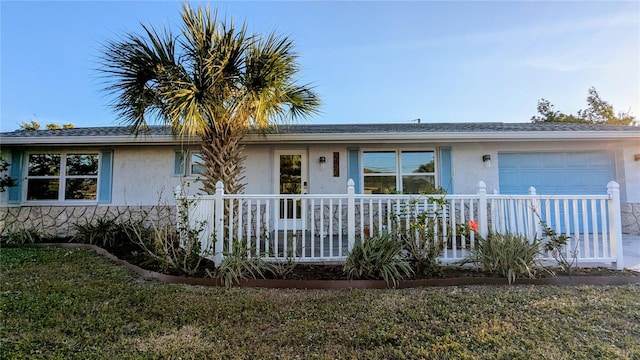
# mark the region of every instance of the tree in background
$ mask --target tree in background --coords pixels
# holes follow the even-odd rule
[[[29,123],[22,122],[18,130],[23,131],[33,131],[40,130],[41,126],[39,122],[31,119]],[[61,126],[54,123],[49,123],[44,127],[48,130],[71,129],[75,127],[73,123],[68,123]]]
[[[0,153],[0,193],[6,191],[6,188],[15,186],[16,184],[15,179],[12,178],[7,174],[6,173],[9,167],[9,163],[2,157],[2,153]]]
[[[587,98],[588,108],[583,110],[578,110],[576,115],[563,113],[554,109],[554,106],[547,99],[539,99],[537,108],[539,115],[531,117],[531,121],[535,123],[542,122],[562,122],[585,123],[613,125],[630,125],[634,123],[635,119],[629,112],[624,113],[622,112],[615,113],[613,106],[606,101],[601,99],[596,89],[593,87],[588,90],[589,95]]]
[[[252,129],[265,130],[273,126],[317,113],[320,103],[317,96],[308,85],[296,85],[299,68],[291,39],[273,34],[266,36],[248,34],[245,25],[238,27],[232,22],[217,20],[216,12],[199,8],[195,10],[185,4],[182,14],[182,32],[177,36],[166,30],[159,32],[151,26],[143,26],[144,35],[128,34],[120,41],[108,42],[102,52],[101,63],[107,84],[105,90],[115,95],[114,108],[121,117],[124,124],[131,126],[135,134],[147,131],[149,119],[171,128],[174,135],[184,138],[197,137],[200,141],[203,165],[206,169],[203,179],[203,191],[213,194],[217,180],[223,180],[227,193],[238,193],[243,191],[242,175],[244,155],[241,140]]]

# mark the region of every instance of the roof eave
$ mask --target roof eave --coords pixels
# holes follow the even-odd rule
[[[321,133],[289,134],[250,134],[243,139],[243,143],[251,144],[324,142],[325,143],[362,143],[374,141],[386,141],[421,142],[427,141],[446,142],[530,141],[563,140],[563,141],[640,139],[640,130],[631,132],[603,131],[533,131],[507,132],[503,131],[485,132],[431,132],[397,133],[386,132],[382,133]],[[178,138],[168,135],[151,135],[145,136],[119,135],[115,136],[23,137],[7,137],[0,139],[3,145],[23,146],[28,145],[162,145],[192,143],[199,143],[198,138]]]

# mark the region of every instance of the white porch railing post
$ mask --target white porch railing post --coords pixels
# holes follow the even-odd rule
[[[216,184],[215,200],[214,207],[215,205],[214,218],[214,232],[215,236],[214,255],[214,262],[216,266],[219,266],[223,259],[224,241],[224,201],[223,197],[224,193],[224,189],[222,181],[218,181]]]
[[[623,257],[622,234],[620,199],[619,183],[611,180],[607,185],[607,191],[610,199],[608,208],[609,214],[609,236],[611,245],[611,252],[615,260],[612,264],[612,266],[619,270],[623,269],[624,265]]]
[[[477,189],[479,197],[478,204],[478,221],[480,236],[486,238],[488,231],[487,201],[486,195],[486,185],[483,181],[479,181],[477,185]]]
[[[347,229],[348,249],[349,253],[352,250],[355,244],[355,188],[354,190],[355,184],[353,179],[349,179],[347,185]]]
[[[528,211],[528,215],[527,220],[529,222],[528,227],[528,233],[529,239],[533,239],[536,235],[538,233],[537,224],[536,218],[539,217],[539,204],[535,187],[531,186],[528,190],[530,201],[530,211]]]
[[[182,189],[181,185],[177,185],[174,189],[174,196],[176,204],[176,215],[175,213],[176,218],[175,218],[178,230],[180,227],[185,228],[185,224],[181,224],[182,220],[183,220],[181,216],[180,215],[181,210],[180,207],[184,204],[180,201],[182,197]],[[183,238],[182,234],[178,234],[181,236],[179,236],[180,246],[184,245],[183,244]],[[187,211],[189,210],[188,208]]]

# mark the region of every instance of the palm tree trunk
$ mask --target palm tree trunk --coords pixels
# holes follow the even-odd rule
[[[243,182],[244,177],[242,174],[244,168],[243,164],[246,157],[243,153],[244,146],[239,143],[243,137],[243,132],[233,126],[224,126],[226,127],[217,129],[216,133],[211,133],[204,137],[201,146],[203,164],[207,170],[204,176],[202,190],[208,194],[214,194],[217,181],[221,180],[224,185],[224,193],[235,194],[243,192],[245,185]]]

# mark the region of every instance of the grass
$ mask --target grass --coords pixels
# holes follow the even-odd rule
[[[132,277],[127,271],[88,251],[63,249],[0,248],[0,354],[3,359],[25,358],[50,359],[263,358],[355,358],[514,359],[640,359],[640,286],[563,287],[537,286],[423,288],[406,290],[338,290],[224,289],[161,284]]]

